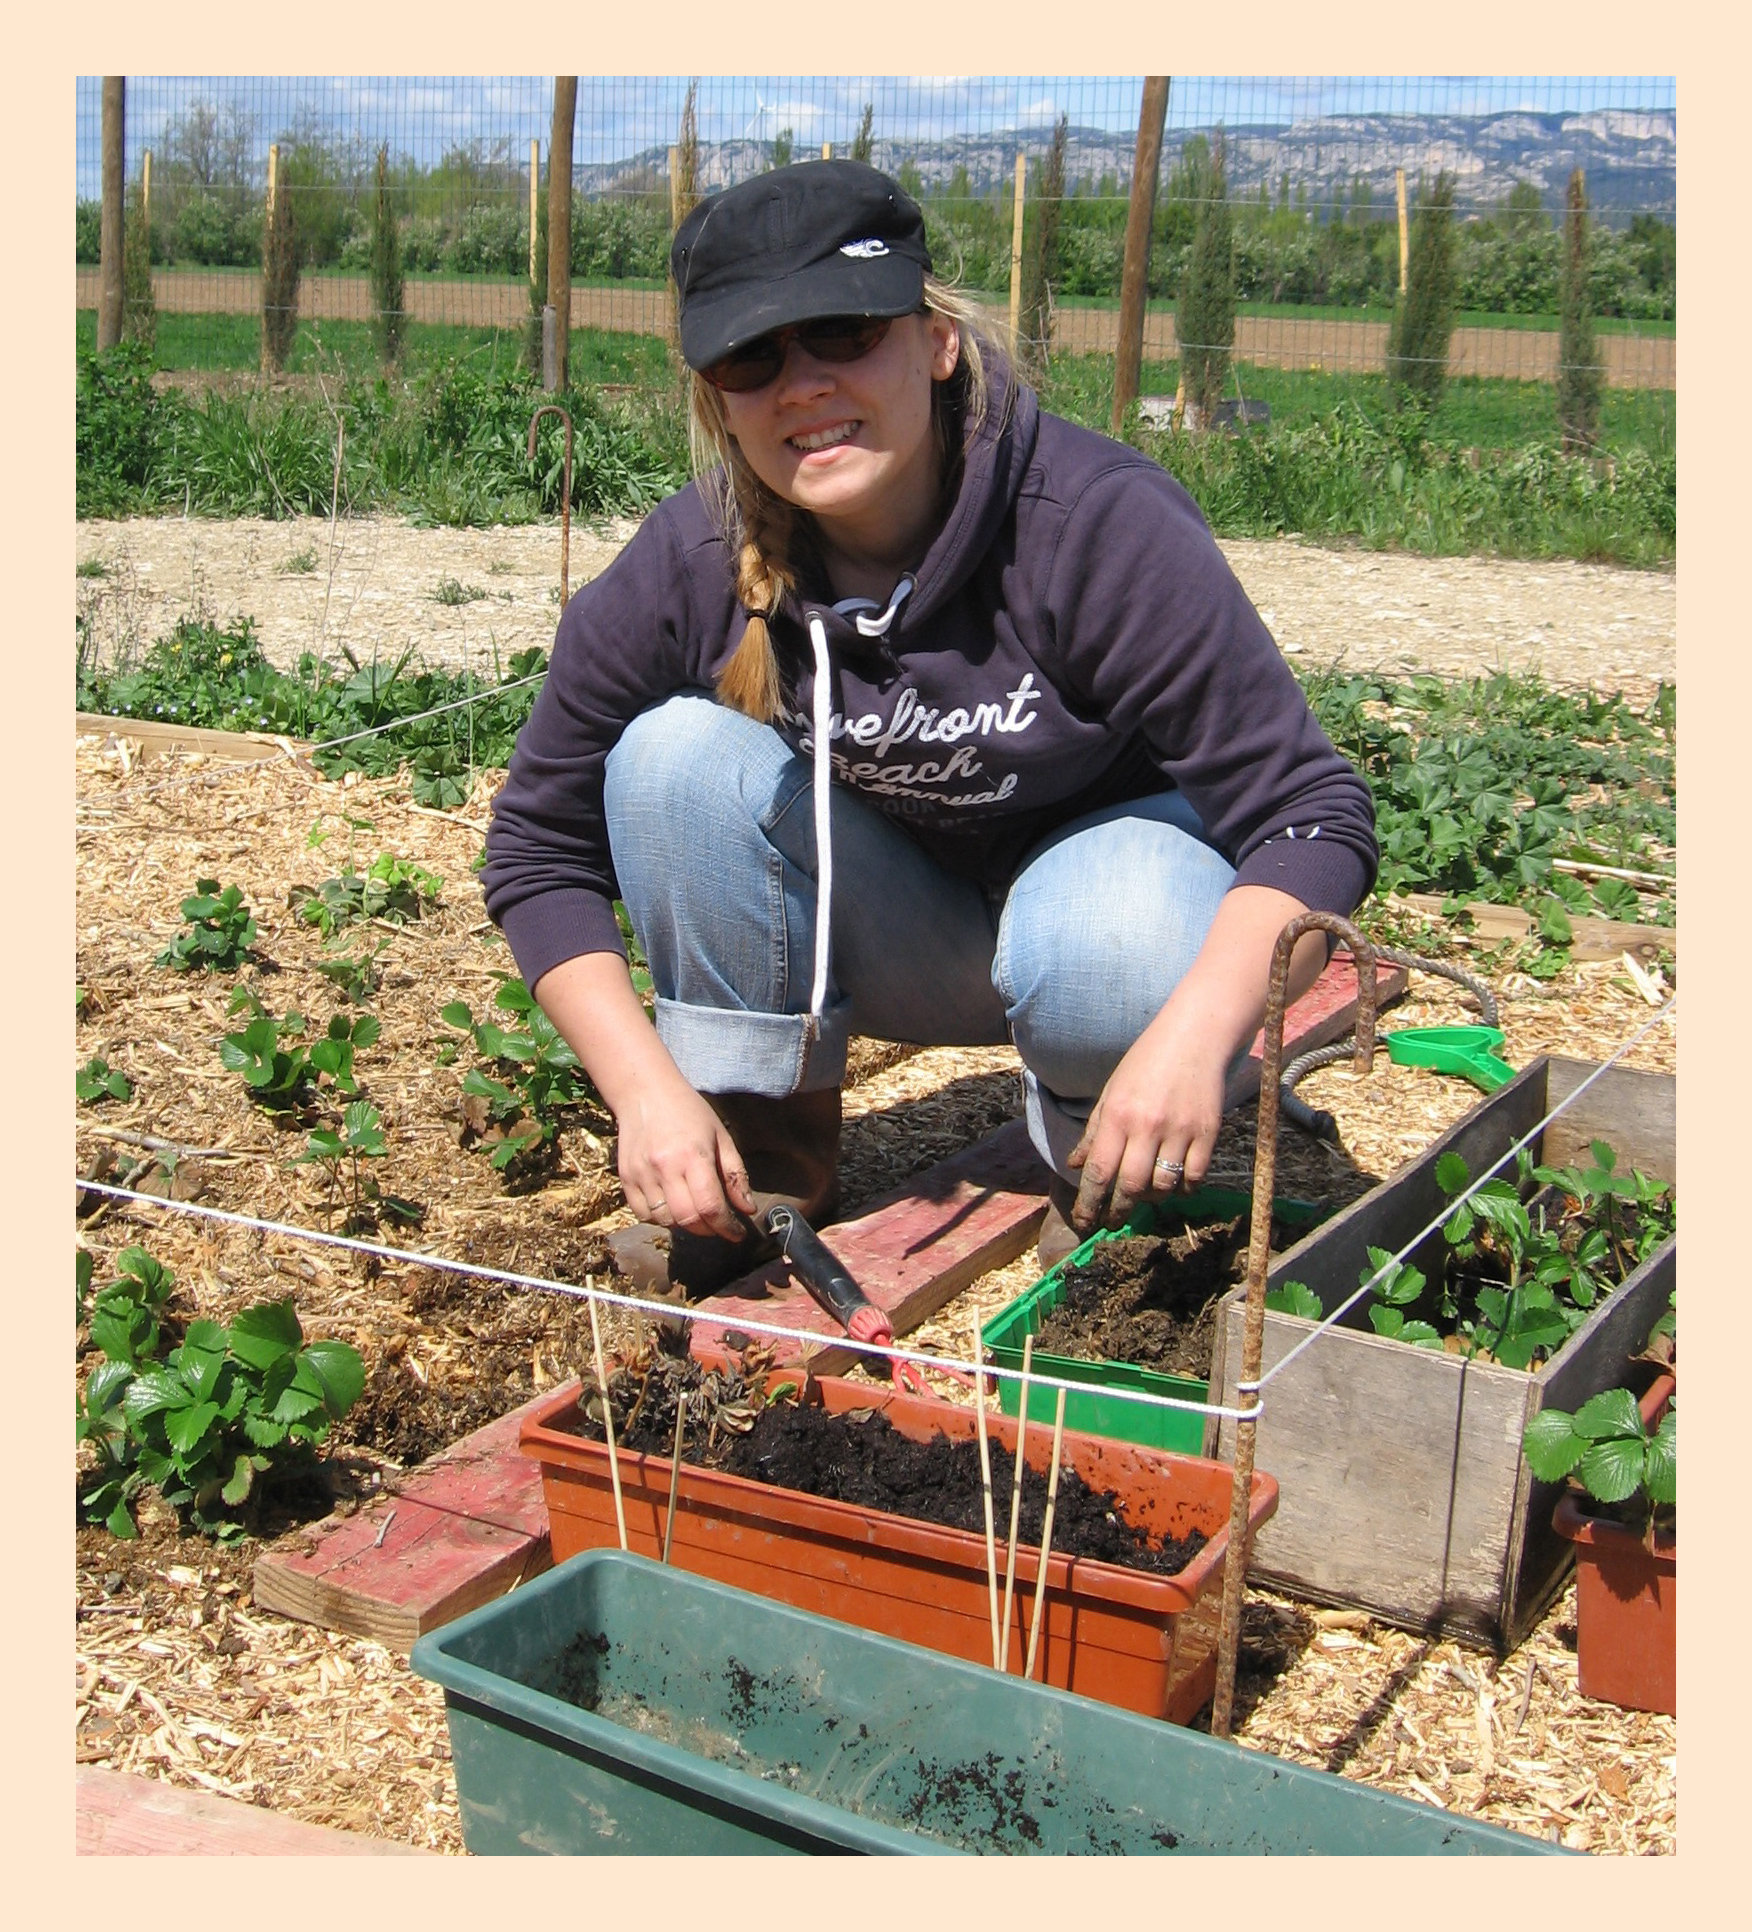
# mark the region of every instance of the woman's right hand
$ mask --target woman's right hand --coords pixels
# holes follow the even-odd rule
[[[632,986],[626,961],[617,953],[599,952],[569,958],[543,974],[534,990],[540,1004],[573,1051],[619,1123],[618,1170],[629,1205],[641,1220],[695,1234],[740,1241],[748,1231],[733,1208],[751,1216],[756,1210],[743,1161],[730,1134],[708,1103],[688,1084],[660,1040]]]
[[[677,1076],[677,1086],[642,1091],[619,1115],[618,1171],[628,1203],[640,1220],[701,1235],[713,1235],[734,1241],[744,1239],[748,1228],[731,1207],[750,1217],[756,1210],[747,1173],[730,1133],[705,1100]]]

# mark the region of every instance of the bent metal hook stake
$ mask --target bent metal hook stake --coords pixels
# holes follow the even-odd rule
[[[1265,1285],[1270,1242],[1283,1042],[1289,966],[1296,943],[1310,930],[1321,929],[1340,937],[1356,962],[1358,1013],[1354,1034],[1353,1070],[1365,1074],[1372,1068],[1377,1012],[1376,959],[1373,947],[1351,923],[1338,915],[1315,911],[1296,916],[1282,931],[1274,949],[1268,987],[1253,1187],[1244,1324],[1236,1406],[1257,1407],[1265,1315]],[[1256,1419],[1237,1420],[1229,1539],[1226,1557],[1211,1735],[1224,1738],[1230,1736],[1244,1576],[1247,1564],[1250,1492],[1254,1466]]]
[[[569,524],[573,469],[573,423],[568,411],[558,404],[546,404],[537,408],[530,420],[527,453],[528,460],[533,464],[536,452],[537,426],[543,416],[551,413],[559,416],[565,425],[565,443],[561,516],[562,544],[562,612],[569,599]]]

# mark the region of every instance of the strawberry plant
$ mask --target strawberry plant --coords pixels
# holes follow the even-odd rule
[[[182,902],[180,909],[185,925],[165,950],[156,956],[156,964],[175,970],[235,970],[249,953],[257,936],[257,925],[237,885],[227,885],[222,891],[216,879],[197,879],[196,893]]]
[[[1672,1188],[1641,1173],[1618,1176],[1614,1151],[1603,1142],[1593,1142],[1589,1167],[1536,1167],[1524,1151],[1517,1159],[1517,1183],[1492,1177],[1456,1203],[1443,1226],[1444,1263],[1433,1289],[1422,1271],[1371,1245],[1358,1281],[1371,1291],[1370,1325],[1384,1337],[1527,1369],[1556,1352],[1595,1306],[1672,1235],[1676,1223]],[[1266,1293],[1267,1308],[1317,1321],[1325,1312],[1320,1298],[1305,1283],[1290,1281]],[[1449,1151],[1435,1164],[1436,1181],[1451,1201],[1466,1193],[1471,1177],[1463,1157]]]
[[[363,876],[349,872],[328,879],[315,889],[296,888],[292,896],[303,921],[318,926],[326,938],[348,925],[373,919],[400,926],[420,917],[426,905],[438,901],[444,881],[425,869],[386,852],[379,855]]]
[[[402,1222],[419,1222],[422,1210],[398,1197],[383,1194],[375,1178],[363,1170],[361,1163],[381,1158],[387,1150],[380,1113],[368,1103],[356,1100],[344,1109],[339,1130],[325,1127],[310,1131],[306,1153],[295,1157],[294,1164],[314,1163],[322,1167],[330,1180],[325,1221],[332,1220],[333,1203],[345,1177],[350,1202],[343,1230],[355,1233],[375,1227],[379,1213]]]
[[[522,1023],[520,1030],[510,1030],[489,1019],[476,1020],[467,1002],[455,1001],[442,1008],[441,1019],[471,1040],[478,1054],[498,1071],[499,1078],[477,1066],[462,1077],[465,1119],[470,1132],[489,1148],[492,1165],[503,1172],[522,1155],[551,1142],[558,1128],[556,1110],[575,1103],[600,1103],[576,1056],[519,978],[502,973],[493,1004]],[[441,1064],[454,1057],[458,1042],[441,1050]]]
[[[354,1348],[340,1341],[305,1341],[292,1301],[285,1300],[248,1307],[227,1328],[208,1320],[191,1321],[180,1344],[161,1357],[152,1352],[110,1356],[86,1380],[76,1412],[76,1439],[90,1445],[95,1465],[80,1485],[80,1508],[87,1521],[104,1523],[119,1538],[138,1534],[134,1511],[140,1491],[153,1486],[186,1523],[225,1542],[245,1535],[266,1484],[312,1466],[315,1449],[363,1391],[364,1367]]]
[[[163,1313],[174,1285],[174,1274],[141,1246],[129,1246],[117,1256],[118,1275],[91,1295],[92,1258],[85,1251],[79,1253],[77,1317],[88,1322],[91,1342],[112,1361],[136,1364],[159,1353]]]
[[[242,1075],[256,1101],[271,1112],[289,1112],[301,1102],[310,1087],[324,1081],[350,1096],[360,1092],[354,1069],[355,1050],[372,1045],[381,1035],[380,1021],[368,1014],[349,1019],[339,1013],[330,1019],[325,1035],[307,1047],[299,1043],[307,1027],[304,1015],[292,1010],[276,1021],[251,989],[239,986],[230,1003],[230,1012],[247,1011],[252,1015],[242,1030],[225,1035],[219,1051],[222,1065]]]
[[[80,1102],[97,1102],[107,1098],[125,1101],[132,1097],[132,1086],[123,1074],[111,1068],[102,1058],[94,1056],[76,1074],[76,1100]]]
[[[1572,1477],[1589,1498],[1610,1508],[1629,1505],[1642,1522],[1645,1536],[1652,1535],[1657,1508],[1676,1506],[1676,1408],[1671,1402],[1656,1429],[1649,1430],[1630,1391],[1620,1388],[1599,1393],[1572,1413],[1551,1409],[1541,1410],[1524,1428],[1523,1450],[1533,1475],[1547,1482]]]

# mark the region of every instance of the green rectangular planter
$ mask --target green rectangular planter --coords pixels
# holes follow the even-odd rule
[[[591,1550],[415,1643],[413,1669],[444,1686],[466,1848],[473,1853],[626,1854],[824,1852],[1552,1853],[1557,1847],[1320,1772],[787,1607],[619,1550]]]
[[[1101,1391],[1132,1390],[1202,1404],[1209,1400],[1206,1380],[1153,1371],[1119,1361],[1088,1361],[1036,1351],[1032,1359],[1034,1372],[1085,1385],[1090,1393],[1068,1392],[1065,1413],[1066,1428],[1195,1456],[1203,1454],[1206,1416],[1198,1409],[1175,1409],[1128,1401]],[[1088,1260],[1100,1243],[1181,1225],[1225,1221],[1250,1212],[1251,1197],[1233,1190],[1213,1187],[1196,1189],[1169,1209],[1141,1206],[1117,1229],[1098,1231],[982,1327],[982,1339],[991,1361],[999,1367],[1020,1370],[1025,1337],[1036,1332],[1062,1298],[1064,1270]],[[1056,1411],[1056,1390],[1030,1385],[1028,1420],[1053,1425]],[[1273,1209],[1278,1219],[1312,1226],[1324,1211],[1304,1202],[1279,1200]],[[1015,1417],[1022,1395],[1018,1382],[1005,1378],[998,1383],[1002,1412]]]

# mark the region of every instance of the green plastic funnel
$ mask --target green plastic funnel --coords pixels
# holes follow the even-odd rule
[[[1469,1080],[1488,1094],[1514,1077],[1514,1070],[1493,1051],[1504,1043],[1504,1034],[1497,1028],[1479,1025],[1398,1029],[1382,1036],[1393,1064],[1425,1067]]]

